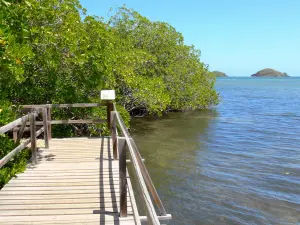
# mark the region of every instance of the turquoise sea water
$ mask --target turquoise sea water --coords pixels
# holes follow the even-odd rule
[[[177,113],[171,113],[161,119],[145,118],[133,120],[132,128],[133,135],[143,156],[146,160],[146,164],[168,212],[172,214],[174,219],[170,224],[300,224],[300,78],[221,78],[217,80],[216,87],[221,97],[221,103],[212,110]]]

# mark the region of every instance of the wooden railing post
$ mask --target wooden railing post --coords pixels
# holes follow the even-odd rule
[[[35,112],[32,112],[30,116],[30,127],[31,143],[32,158],[32,163],[35,164],[37,163],[37,159],[36,144],[36,116]]]
[[[48,123],[47,108],[42,108],[43,112],[43,120],[44,134],[45,148],[49,148],[49,142],[48,127]]]
[[[111,101],[107,101],[106,106],[107,104],[107,119],[108,129],[112,128],[111,127],[111,111],[113,111],[113,103]]]
[[[116,114],[115,116],[116,112],[115,111],[111,111],[110,113],[111,117],[110,115],[111,120],[110,122],[111,128],[110,126],[111,131],[111,135],[113,144],[113,158],[116,160],[118,157],[118,142],[117,135],[116,118]]]
[[[50,140],[52,139],[52,135],[51,120],[51,108],[50,104],[47,104],[47,115],[48,119],[47,117],[48,129],[48,139]]]
[[[15,127],[13,130],[13,139],[15,143],[17,143],[18,131],[17,127],[16,129]]]
[[[119,146],[120,146],[119,151],[119,182],[120,202],[120,217],[126,217],[127,215],[127,189],[126,164],[126,158],[127,144],[125,139],[123,137],[120,141]]]
[[[23,121],[21,126],[19,130],[19,133],[18,134],[16,143],[19,144],[24,132],[26,125],[26,123],[28,119],[26,118],[21,120],[23,120]]]

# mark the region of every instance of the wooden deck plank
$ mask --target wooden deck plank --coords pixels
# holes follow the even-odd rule
[[[49,195],[56,194],[54,195],[60,194],[60,195],[79,194],[100,194],[104,192],[101,190],[87,190],[81,189],[83,190],[52,190],[51,192],[47,190],[35,191],[15,191],[13,190],[5,191],[4,194],[9,195]],[[111,191],[111,189],[105,189],[104,193],[111,193],[111,192],[115,193],[115,191]]]
[[[114,211],[118,212],[119,208],[119,204],[116,202],[95,202],[73,203],[65,204],[67,203],[62,204],[62,203],[57,201],[55,204],[27,204],[19,205],[21,204],[14,205],[10,204],[4,205],[0,204],[0,210],[38,210],[67,209],[71,209],[69,208],[76,209],[86,209],[90,208],[95,209],[104,209],[108,211]]]
[[[118,215],[118,208],[113,209],[113,208],[104,209],[100,209],[95,207],[91,207],[89,208],[85,208],[75,209],[69,208],[71,209],[58,209],[48,210],[40,209],[42,210],[37,209],[33,210],[1,210],[0,212],[0,216],[29,216],[48,215],[68,215],[87,214],[97,214],[114,213]],[[131,213],[132,215],[132,211],[128,211],[130,215]]]
[[[60,180],[21,180],[20,181],[14,180],[15,181],[9,183],[7,186],[12,187],[41,187],[46,186],[50,187],[61,186],[98,186],[100,182],[102,183],[100,184],[110,184],[112,181],[117,182],[120,180],[117,178],[104,178],[103,181],[100,181],[100,179],[88,180],[83,180],[83,182],[82,183],[78,183],[77,179],[73,180],[68,180],[64,179]]]
[[[10,195],[1,194],[1,201],[4,200],[9,200],[13,199],[18,200],[43,199],[41,200],[48,199],[46,200],[57,199],[76,199],[89,198],[100,199],[104,198],[107,199],[111,198],[111,195],[100,195],[96,193],[78,193],[74,194],[66,194],[68,195],[60,194],[47,194],[49,195],[41,194],[32,195],[28,194]],[[115,193],[115,196],[118,201],[119,193]]]
[[[60,198],[51,199],[47,198],[42,198],[38,199],[22,199],[24,200],[16,199],[1,199],[0,205],[13,205],[40,204],[55,204],[59,201],[56,201]],[[116,202],[115,203],[119,204],[118,198],[112,199],[111,196],[106,196],[108,197],[98,198],[100,197],[88,198],[75,198],[77,197],[65,199],[61,200],[62,203],[60,204],[73,204],[78,203],[76,204],[83,203],[103,203],[101,202],[110,203]],[[127,200],[130,200],[129,196],[128,195]]]
[[[116,225],[114,224],[123,225],[130,225],[134,224],[134,222],[133,220],[129,221],[101,221],[100,219],[96,221],[88,221],[90,222],[82,221],[77,222],[69,221],[62,221],[64,222],[57,221],[49,223],[45,222],[38,222],[40,223],[34,222],[19,222],[5,223],[8,225],[37,225],[41,224],[46,225],[50,225],[54,224],[59,225],[69,224],[74,225],[92,225],[99,224]]]
[[[116,222],[127,221],[132,221],[132,217],[130,214],[128,217],[120,218],[119,217],[116,213],[112,214],[89,214],[69,215],[54,215],[38,216],[34,216],[34,222],[37,223],[43,223],[51,221],[51,223],[58,223],[71,221],[84,222],[97,222],[102,221],[109,222],[118,221]],[[28,216],[18,216],[12,217],[0,216],[0,221],[13,222],[18,222],[23,221],[21,222],[27,223],[32,221],[32,218]]]
[[[38,154],[38,164],[34,166],[29,166],[24,173],[19,174],[8,183],[0,192],[0,223],[9,225],[32,224],[107,224],[130,225],[135,224],[134,222],[131,199],[127,194],[128,208],[128,217],[124,218],[119,218],[119,164],[117,160],[113,160],[112,147],[112,143],[110,138],[99,138],[95,139],[79,138],[72,138],[70,139],[52,139],[50,142],[50,149],[41,148]]]

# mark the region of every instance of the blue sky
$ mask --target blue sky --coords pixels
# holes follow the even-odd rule
[[[239,0],[187,0],[183,1],[175,0],[109,0],[105,1],[101,0],[81,0],[81,4],[88,10],[88,14],[102,16],[106,19],[109,15],[109,9],[124,5],[137,11],[151,20],[168,22],[183,34],[186,44],[193,44],[202,51],[201,60],[207,64],[211,70],[219,70],[224,72],[231,76],[248,76],[264,68],[273,68],[282,72],[286,72],[291,76],[300,76],[300,0],[253,0],[249,1]]]

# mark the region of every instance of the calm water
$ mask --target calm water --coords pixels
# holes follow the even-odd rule
[[[171,113],[162,119],[135,119],[132,126],[135,139],[155,184],[168,212],[172,214],[174,218],[171,224],[300,224],[300,79],[295,78],[285,79],[226,78],[218,79],[216,87],[221,96],[222,102],[215,109],[201,112]]]

